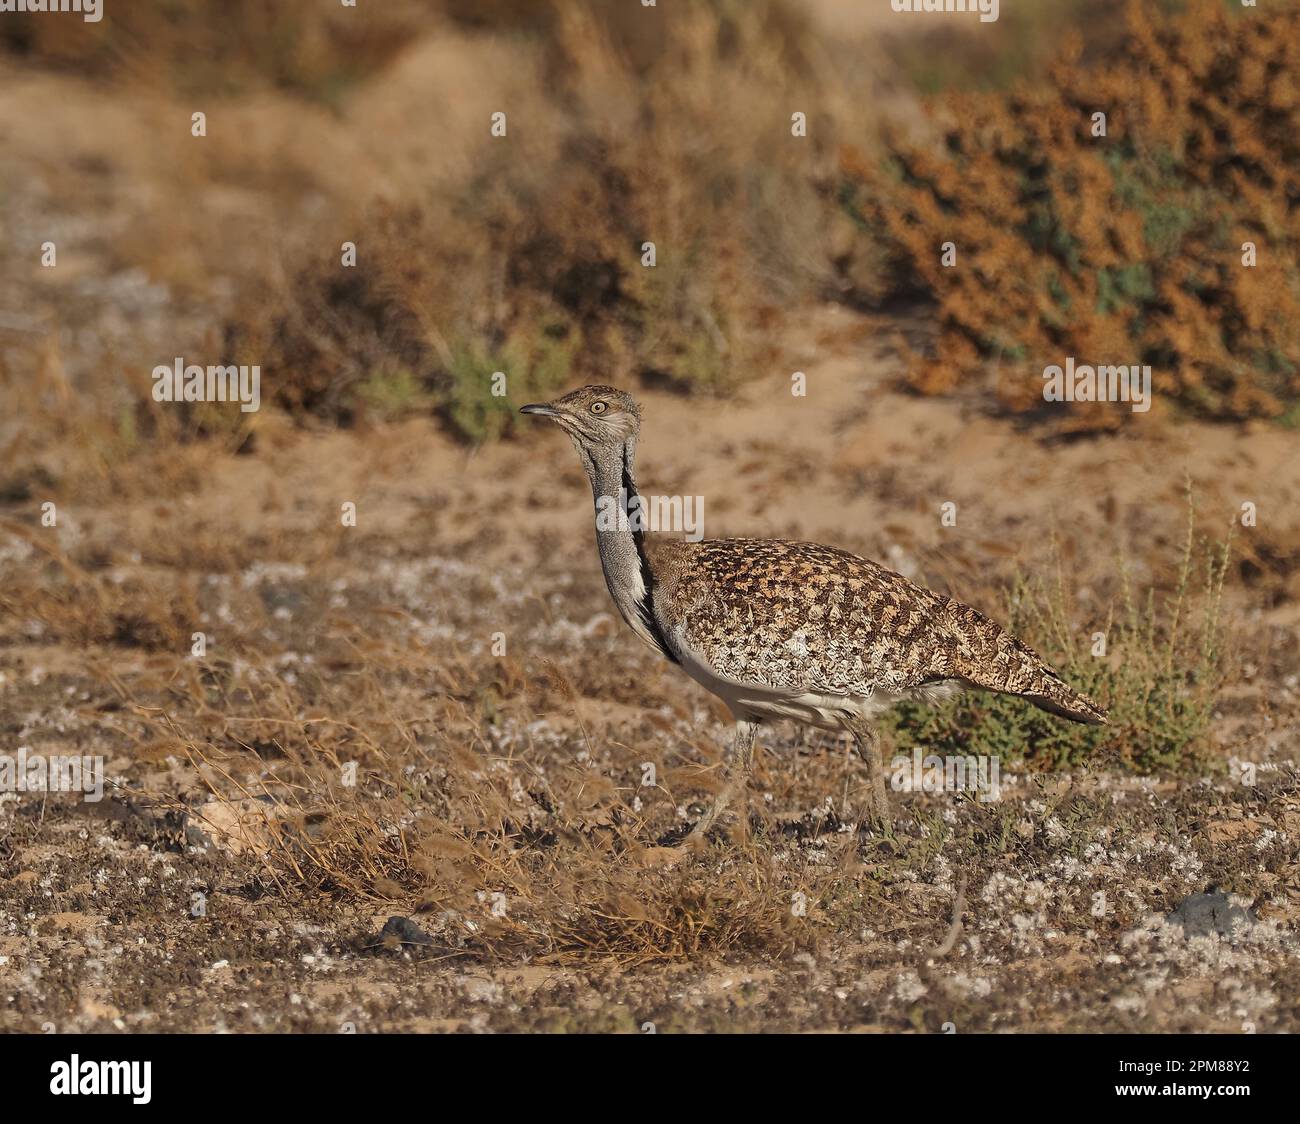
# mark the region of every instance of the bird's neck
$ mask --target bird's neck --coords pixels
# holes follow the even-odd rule
[[[634,474],[635,439],[631,438],[621,446],[602,449],[595,455],[584,455],[583,460],[593,491],[598,552],[609,591],[622,617],[643,640],[668,654],[659,636],[652,608],[654,577],[645,549],[643,523],[644,516]]]

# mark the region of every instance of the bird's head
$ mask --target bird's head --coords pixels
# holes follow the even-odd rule
[[[628,443],[634,443],[639,430],[640,409],[630,395],[616,388],[600,385],[587,385],[572,391],[548,403],[530,404],[522,407],[520,413],[550,417],[568,433],[580,450],[599,462],[602,453],[621,451]]]

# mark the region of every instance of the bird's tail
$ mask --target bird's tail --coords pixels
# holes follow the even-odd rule
[[[1093,725],[1107,724],[1107,712],[1092,699],[1071,687],[1037,652],[978,611],[947,598],[949,626],[958,643],[953,666],[960,677],[978,688],[1024,698],[1046,712],[1077,722]]]
[[[1032,691],[1023,692],[1019,695],[1046,712],[1077,722],[1090,725],[1105,725],[1108,720],[1107,711],[1086,695],[1075,690],[1055,675],[1044,675],[1039,686]]]

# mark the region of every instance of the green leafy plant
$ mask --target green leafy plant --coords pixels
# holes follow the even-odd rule
[[[1097,643],[1072,622],[1065,572],[1059,560],[1054,584],[1020,576],[1011,589],[1007,608],[1011,629],[1026,638],[1069,682],[1109,708],[1109,724],[1090,726],[1063,721],[1013,697],[970,691],[934,708],[909,703],[897,709],[890,720],[897,751],[910,754],[914,748],[939,755],[991,755],[1038,769],[1064,769],[1102,760],[1139,773],[1197,771],[1210,765],[1210,727],[1215,701],[1226,677],[1226,652],[1221,613],[1221,596],[1229,561],[1230,541],[1215,544],[1197,537],[1190,500],[1187,532],[1177,563],[1175,586],[1165,595],[1134,590],[1128,568],[1120,559],[1121,583],[1117,605],[1092,633],[1104,636],[1105,655],[1092,654]]]

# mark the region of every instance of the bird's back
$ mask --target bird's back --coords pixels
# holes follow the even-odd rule
[[[1104,722],[1104,712],[1087,697],[1071,689],[1032,649],[975,609],[918,585],[875,562],[824,545],[783,540],[723,539],[694,543],[651,537],[645,541],[654,575],[654,609],[668,638],[703,658],[717,675],[730,680],[786,690],[870,698],[877,691],[904,692],[947,681],[1023,696],[1045,709],[1080,722]]]

